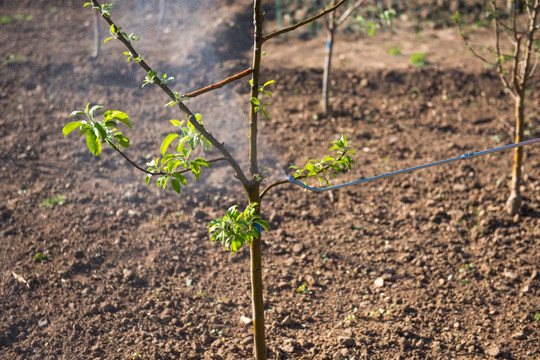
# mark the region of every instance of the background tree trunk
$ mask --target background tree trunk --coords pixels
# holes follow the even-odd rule
[[[508,213],[513,216],[517,214],[520,210],[522,199],[520,193],[520,188],[522,175],[523,147],[517,147],[514,151],[514,158],[512,176],[512,180],[510,186],[510,195],[506,204]],[[515,102],[515,115],[516,119],[515,132],[515,143],[523,141],[524,133],[524,101],[523,96],[519,96]]]
[[[328,112],[329,108],[329,97],[330,87],[329,80],[330,82],[331,62],[333,49],[333,45],[335,30],[335,26],[334,22],[335,16],[334,12],[331,12],[328,16],[327,40],[326,47],[325,60],[323,77],[321,106],[324,113]]]
[[[516,11],[520,11],[522,7],[521,0],[507,0],[507,9],[508,13],[512,13],[515,7]]]
[[[96,59],[99,57],[101,41],[100,38],[99,24],[100,16],[99,12],[96,10],[94,10],[93,28],[94,32],[94,51],[92,55],[92,58]]]

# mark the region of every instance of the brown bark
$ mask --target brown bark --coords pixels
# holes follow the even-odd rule
[[[254,355],[256,360],[267,360],[265,337],[264,310],[262,270],[261,243],[261,232],[259,229],[259,235],[253,239],[250,250],[251,260],[252,309],[253,313],[254,349]],[[250,180],[246,189],[250,203],[257,203],[256,211],[256,215],[260,215],[260,181],[258,177],[257,145],[258,123],[258,112],[255,108],[255,104],[251,100],[250,105],[250,128],[249,137],[250,143],[249,148]],[[260,72],[263,38],[263,17],[261,0],[254,0],[254,43],[251,86],[251,98],[258,98],[259,92]]]
[[[329,98],[330,86],[329,82],[330,80],[331,64],[333,48],[333,44],[335,31],[335,26],[334,21],[335,13],[331,12],[328,16],[327,40],[326,47],[325,60],[323,77],[321,106],[324,113],[327,113],[329,109]]]
[[[252,307],[253,327],[254,337],[254,355],[256,360],[267,360],[267,353],[265,341],[264,301],[263,296],[262,264],[261,243],[261,232],[259,227],[259,236],[254,238],[250,248],[251,266]],[[259,190],[259,183],[250,190],[250,203],[260,203]],[[260,207],[259,204],[256,208],[256,215],[260,215]]]
[[[522,200],[520,190],[522,175],[523,151],[523,147],[519,147],[514,150],[514,157],[512,175],[512,180],[510,186],[510,195],[506,204],[507,210],[510,215],[516,215],[520,210]],[[515,102],[515,116],[516,120],[515,129],[515,143],[523,141],[524,133],[524,101],[523,96],[518,96]]]

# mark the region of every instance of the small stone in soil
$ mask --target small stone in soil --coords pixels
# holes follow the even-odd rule
[[[374,282],[374,285],[377,287],[383,287],[384,285],[384,279],[381,277],[377,278]]]
[[[523,331],[519,330],[519,331],[514,332],[511,336],[512,339],[519,340],[525,340],[526,338],[526,337]]]
[[[281,325],[284,326],[289,326],[293,324],[293,322],[290,315],[288,315],[281,321]]]
[[[113,312],[115,310],[115,306],[112,304],[108,302],[102,302],[100,305],[100,310],[103,312]]]
[[[297,244],[293,245],[292,250],[295,254],[297,254],[301,252],[302,252],[303,248],[303,245],[300,243],[295,243]]]
[[[281,350],[285,352],[290,354],[294,352],[295,350],[295,348],[293,344],[291,343],[287,343],[281,347]]]
[[[241,316],[240,318],[240,322],[243,324],[247,325],[251,324],[251,319],[245,316]]]
[[[339,344],[344,346],[351,347],[355,345],[355,342],[353,338],[345,336],[339,336],[338,338],[338,342]]]
[[[485,353],[490,356],[497,357],[501,354],[501,350],[499,346],[494,345],[489,347],[485,350]]]

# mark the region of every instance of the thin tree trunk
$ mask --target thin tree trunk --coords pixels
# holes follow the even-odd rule
[[[253,239],[250,250],[251,260],[251,276],[252,298],[253,325],[254,337],[254,354],[256,360],[267,360],[267,353],[265,341],[264,303],[263,294],[262,265],[261,242],[261,232],[259,226],[259,236]],[[258,194],[260,189],[256,185],[256,191],[252,194],[256,196],[249,201],[259,203],[260,201]],[[260,206],[257,206],[255,214],[260,215]]]
[[[517,12],[521,11],[521,0],[507,0],[507,9],[508,13],[512,13],[514,11],[514,7]]]
[[[333,46],[335,30],[335,26],[334,21],[335,13],[331,12],[328,16],[327,40],[326,47],[325,60],[323,77],[322,92],[321,106],[324,113],[328,112],[330,107],[329,103],[330,81],[331,63],[333,50]]]
[[[259,235],[253,239],[250,249],[251,263],[252,310],[253,314],[254,348],[254,355],[256,360],[267,360],[265,338],[264,308],[263,293],[262,270],[261,245],[261,232],[259,228]],[[260,215],[260,197],[259,193],[260,187],[259,174],[257,156],[258,112],[255,108],[255,104],[251,100],[250,108],[249,155],[250,180],[246,189],[250,203],[257,203],[256,211],[256,215]],[[251,99],[258,99],[259,92],[260,72],[263,38],[263,23],[262,0],[254,0],[254,43],[251,88]]]
[[[94,12],[93,26],[94,34],[94,51],[92,55],[92,58],[96,59],[99,57],[100,49],[100,45],[101,41],[100,41],[99,20],[100,14],[96,9]]]
[[[160,25],[163,23],[165,15],[165,0],[160,0],[159,3],[158,21],[158,25],[159,23]]]
[[[513,216],[517,214],[520,210],[522,200],[520,190],[522,175],[523,147],[519,147],[514,150],[514,158],[512,176],[512,180],[510,186],[510,195],[506,204],[508,213]],[[516,120],[515,129],[515,142],[517,143],[523,141],[524,133],[524,101],[523,96],[519,96],[515,102],[515,116]]]

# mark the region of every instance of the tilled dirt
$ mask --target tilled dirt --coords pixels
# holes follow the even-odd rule
[[[91,60],[91,13],[67,2],[2,4],[1,16],[32,15],[0,26],[1,61],[0,70],[0,150],[2,182],[0,189],[0,359],[247,359],[252,357],[252,328],[240,319],[251,316],[248,248],[232,254],[210,241],[205,224],[234,204],[245,205],[245,195],[225,165],[206,171],[208,181],[189,184],[178,198],[172,191],[145,187],[143,177],[109,149],[96,159],[73,133],[64,140],[61,130],[70,112],[92,102],[128,112],[134,128],[125,132],[134,143],[127,153],[140,164],[158,155],[161,138],[173,130],[167,120],[181,117],[157,88],[140,88],[144,74],[133,62],[126,63],[122,47],[109,41],[98,60]],[[539,328],[540,148],[534,144],[526,149],[523,190],[525,201],[521,215],[511,218],[504,211],[513,153],[503,152],[320,194],[308,193],[291,184],[274,188],[265,198],[261,208],[272,229],[263,235],[263,262],[268,350],[270,359],[540,359]],[[308,68],[279,58],[297,44],[305,49],[305,42],[290,38],[272,49],[270,69],[264,73],[264,81],[274,79],[269,120],[261,120],[261,164],[271,168],[269,183],[278,179],[289,166],[324,156],[331,142],[344,133],[357,150],[353,171],[334,183],[356,179],[511,143],[513,106],[495,75],[478,67],[475,58],[459,57],[459,65],[452,66],[451,51],[444,61],[421,68],[391,65],[386,57],[384,67],[336,66],[333,74],[332,113],[321,114],[318,104],[322,72],[311,57]],[[250,1],[190,4],[189,17],[180,5],[169,8],[164,28],[156,27],[146,5],[130,10],[128,1],[119,2],[117,20],[129,32],[144,28],[139,46],[149,64],[176,77],[175,90],[185,93],[250,67],[251,26]],[[225,145],[244,160],[248,80],[187,102],[216,136],[223,132]],[[539,99],[535,76],[527,107],[527,138],[540,137]],[[59,194],[65,197],[62,205],[45,206],[44,201]],[[429,49],[429,38],[421,43]]]

